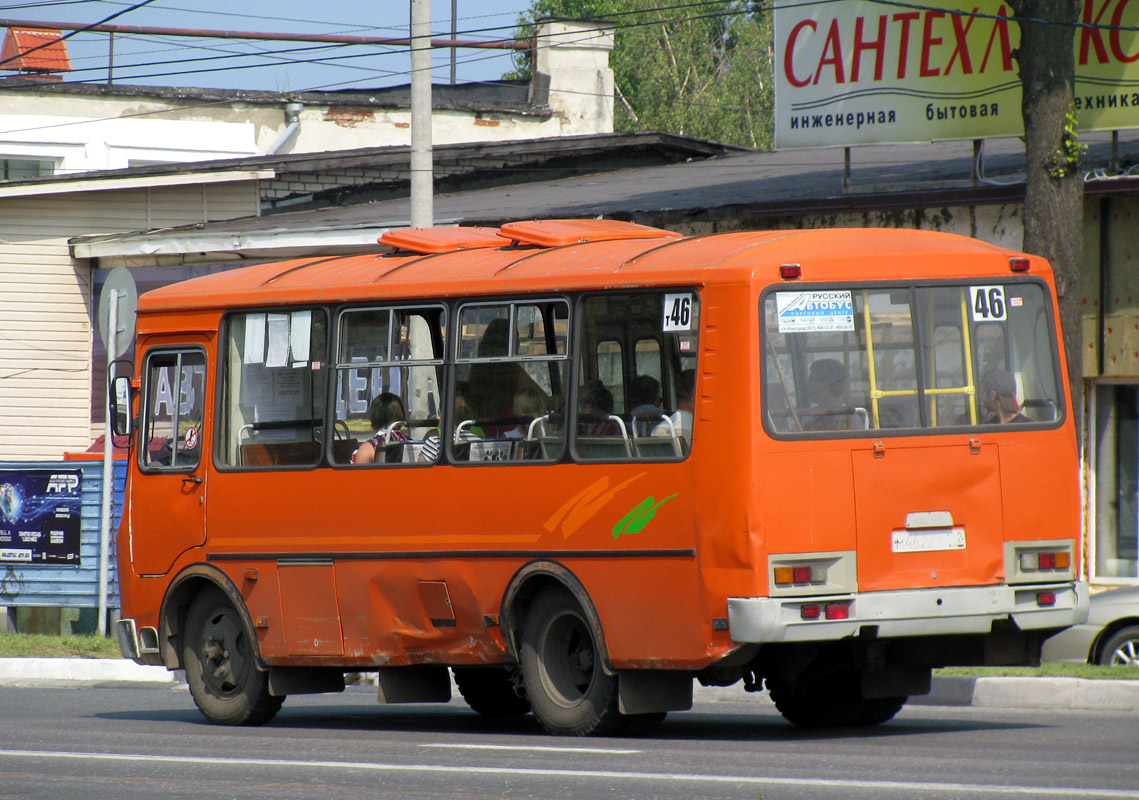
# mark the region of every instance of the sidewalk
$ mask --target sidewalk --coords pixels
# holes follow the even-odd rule
[[[1036,677],[977,678],[950,676],[934,676],[931,694],[912,698],[911,704],[925,705],[1139,711],[1139,681],[1123,681]],[[40,682],[72,681],[102,683],[151,683],[175,685],[185,681],[182,671],[171,672],[162,667],[138,665],[124,659],[0,658],[0,685],[28,685]],[[739,685],[728,687],[697,687],[694,692],[697,700],[731,702],[767,700],[766,692],[746,694]]]

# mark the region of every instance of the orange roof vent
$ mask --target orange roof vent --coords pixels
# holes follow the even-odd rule
[[[546,247],[555,247],[579,243],[626,239],[681,238],[682,234],[675,232],[628,222],[606,219],[567,219],[563,220],[540,220],[508,223],[499,229],[500,234],[514,241]]]
[[[12,27],[7,31],[0,54],[0,68],[33,74],[53,80],[62,80],[61,76],[52,73],[69,72],[71,68],[68,52],[60,30],[22,27]]]
[[[378,241],[399,250],[405,250],[425,254],[437,254],[469,249],[496,248],[511,245],[511,240],[499,236],[497,230],[489,227],[459,227],[411,228],[385,232]]]

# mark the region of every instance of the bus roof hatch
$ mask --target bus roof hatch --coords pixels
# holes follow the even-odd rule
[[[681,238],[682,234],[675,232],[624,221],[605,219],[567,219],[563,220],[539,220],[508,223],[499,229],[499,234],[517,242],[548,247],[556,247],[580,243],[624,239]]]
[[[399,250],[405,250],[425,254],[437,254],[472,249],[505,247],[511,244],[511,240],[498,235],[497,229],[486,227],[459,227],[411,228],[385,232],[378,241]]]

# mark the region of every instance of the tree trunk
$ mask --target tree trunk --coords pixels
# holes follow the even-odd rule
[[[1074,419],[1079,430],[1082,420],[1082,333],[1080,291],[1083,256],[1083,181],[1079,161],[1079,149],[1067,115],[1072,108],[1074,76],[1074,28],[1081,6],[1080,0],[1011,0],[1013,11],[1020,19],[1020,45],[1016,54],[1023,90],[1022,106],[1026,152],[1026,191],[1023,216],[1024,233],[1023,250],[1047,258],[1055,270],[1064,346],[1069,367]]]

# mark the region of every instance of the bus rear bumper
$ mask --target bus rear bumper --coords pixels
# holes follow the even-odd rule
[[[994,622],[1011,620],[1022,630],[1063,628],[1086,621],[1088,613],[1088,589],[1085,581],[1013,586],[958,587],[804,597],[752,598],[728,598],[729,631],[734,642],[757,643],[829,641],[862,634],[891,637],[990,633]]]

